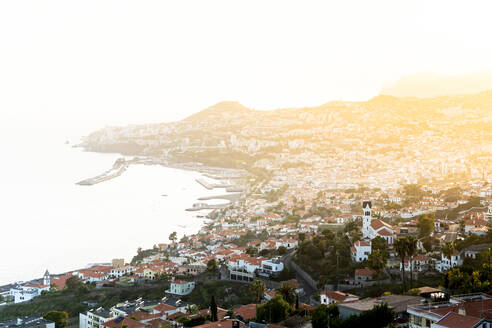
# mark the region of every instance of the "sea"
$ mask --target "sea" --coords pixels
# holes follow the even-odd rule
[[[76,185],[78,181],[100,174],[111,167],[120,154],[88,152],[73,146],[80,142],[80,136],[67,133],[40,131],[21,131],[2,135],[2,156],[0,160],[0,285],[42,277],[46,270],[55,274],[86,267],[89,263],[107,263],[116,257],[130,261],[139,247],[146,249],[160,243],[169,243],[168,236],[176,230],[179,238],[198,232],[207,219],[203,218],[210,210],[190,212],[185,210],[193,205],[199,197],[226,193],[223,189],[208,190],[195,181],[201,177],[201,173],[153,165],[132,165],[119,177],[91,186]],[[217,204],[224,201],[206,201]]]

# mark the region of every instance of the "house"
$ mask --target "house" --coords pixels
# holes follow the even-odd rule
[[[368,259],[368,257],[371,253],[371,242],[369,242],[361,240],[355,242],[353,247],[351,247],[351,256],[353,261],[357,262],[361,262]]]
[[[117,316],[111,311],[101,307],[93,309],[79,314],[79,328],[103,328],[104,323],[111,320]]]
[[[351,302],[359,300],[358,296],[338,291],[326,290],[324,290],[320,292],[320,300],[321,304],[325,304],[328,305],[338,303],[342,303]]]
[[[409,327],[416,328],[423,328],[427,327],[436,328],[452,328],[456,327],[465,328],[486,328],[490,327],[490,314],[492,310],[492,298],[485,294],[470,294],[451,297],[449,301],[444,303],[438,303],[432,306],[427,304],[417,305],[410,305],[406,308],[409,315]],[[484,319],[489,322],[486,325]]]
[[[247,304],[233,310],[233,311],[236,315],[241,321],[248,321],[255,318],[256,316],[256,304]]]
[[[4,322],[0,322],[0,328],[55,328],[55,323],[51,321],[47,320],[40,316],[36,315],[31,315],[33,316],[28,316]]]
[[[442,252],[441,256],[441,260],[440,261],[436,261],[436,265],[435,267],[437,271],[442,272],[448,271],[448,270],[457,266],[461,266],[463,264],[463,260],[459,253],[455,250],[450,259],[446,257]]]
[[[462,252],[465,258],[467,257],[471,258],[476,259],[478,254],[489,248],[492,248],[492,244],[480,244],[476,245],[472,245],[464,249]]]
[[[191,282],[180,280],[176,280],[170,283],[170,290],[166,290],[166,293],[171,294],[177,295],[181,295],[181,296],[190,294],[193,290],[195,286],[195,282]]]
[[[367,268],[363,268],[361,269],[356,269],[355,272],[355,281],[358,282],[363,282],[368,281],[372,279],[375,273],[371,270]]]
[[[410,260],[406,260],[404,261],[405,269],[406,271],[421,272],[427,271],[433,260],[433,259],[424,255],[420,254],[416,256],[415,256]],[[400,264],[400,271],[402,267],[401,261]]]
[[[130,275],[135,271],[135,267],[131,266],[127,265],[129,266],[125,266],[113,267],[110,271],[110,275],[119,278],[117,277],[121,277],[125,275]]]
[[[267,277],[278,277],[279,274],[283,271],[284,267],[284,265],[280,259],[281,258],[272,258],[274,259],[264,260],[261,262],[261,266],[259,270],[259,275],[261,275]]]

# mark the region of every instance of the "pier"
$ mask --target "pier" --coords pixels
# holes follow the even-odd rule
[[[116,160],[111,169],[97,176],[80,181],[75,184],[82,185],[92,185],[105,181],[115,178],[119,176],[124,173],[129,166],[129,162],[127,161],[123,158],[120,158]]]
[[[221,209],[226,208],[230,205],[229,203],[225,204],[218,204],[214,205],[203,203],[195,203],[191,208],[187,208],[186,211],[196,211],[210,209]]]

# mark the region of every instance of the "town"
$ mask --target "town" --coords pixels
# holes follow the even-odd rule
[[[239,327],[385,327],[391,325],[402,327],[491,327],[492,299],[490,281],[492,277],[492,195],[490,133],[480,127],[491,122],[490,114],[474,107],[471,114],[456,124],[456,114],[449,105],[467,107],[473,101],[490,101],[491,92],[465,97],[451,97],[438,101],[401,99],[381,96],[364,103],[330,103],[319,108],[279,110],[272,113],[252,111],[232,102],[221,103],[177,123],[104,129],[88,136],[80,145],[90,151],[115,151],[135,157],[131,165],[165,165],[199,170],[211,181],[199,180],[205,188],[227,188],[229,204],[212,210],[205,225],[196,234],[180,236],[175,233],[165,236],[150,249],[138,249],[132,260],[116,259],[63,273],[52,274],[47,270],[40,279],[0,287],[0,327],[198,327],[202,328]],[[409,107],[426,108],[425,114],[407,111]]]

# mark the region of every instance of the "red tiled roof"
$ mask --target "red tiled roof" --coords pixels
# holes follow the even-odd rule
[[[256,304],[250,304],[242,306],[241,307],[234,310],[234,314],[235,313],[241,316],[244,320],[248,320],[252,319],[256,317]]]
[[[371,270],[366,268],[361,268],[363,269],[356,269],[355,271],[355,275],[364,276],[370,276],[374,275],[374,271]]]
[[[440,326],[451,328],[472,328],[482,320],[482,319],[475,317],[467,315],[463,315],[453,312],[449,312],[446,316],[436,323]]]
[[[205,324],[201,325],[195,326],[195,328],[232,328],[232,323],[236,320],[229,319],[226,319],[222,320]]]
[[[129,328],[142,328],[146,326],[145,324],[139,322],[128,317],[126,317],[122,320],[121,321],[121,317],[103,323],[103,326],[115,328],[113,327],[121,327],[125,325]]]
[[[166,304],[159,304],[153,309],[156,311],[158,311],[162,313],[170,311],[176,310],[176,307]]]

